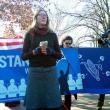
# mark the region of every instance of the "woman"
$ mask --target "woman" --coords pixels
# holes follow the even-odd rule
[[[73,40],[71,36],[66,36],[62,39],[61,44],[61,46],[59,47],[64,48],[72,48],[72,46]],[[65,106],[69,109],[67,110],[71,110],[71,94],[67,94],[66,96],[65,94],[65,98],[64,102]],[[77,100],[77,94],[74,94],[75,99]]]
[[[57,79],[56,76],[56,69],[55,64],[56,66],[56,60],[61,58],[61,54],[59,46],[58,41],[56,34],[49,29],[49,21],[47,13],[43,10],[39,10],[34,17],[34,24],[33,26],[27,33],[24,40],[23,50],[22,57],[23,60],[29,60],[29,72],[27,88],[26,92],[26,96],[25,100],[26,110],[38,110],[42,109],[51,110],[58,110],[62,109],[62,105],[61,96],[59,88],[59,84]]]

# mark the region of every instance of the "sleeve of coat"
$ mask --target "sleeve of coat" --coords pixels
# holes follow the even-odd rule
[[[26,33],[24,40],[22,52],[21,58],[24,60],[28,60],[32,58],[33,57],[33,53],[31,49],[31,41],[30,37],[31,37],[29,33]]]

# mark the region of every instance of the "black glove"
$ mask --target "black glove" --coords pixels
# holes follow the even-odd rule
[[[54,55],[55,53],[54,49],[50,48],[45,49],[47,50],[47,55]]]
[[[38,46],[36,49],[35,47],[34,53],[35,51],[35,55],[37,55],[41,54],[41,50]]]

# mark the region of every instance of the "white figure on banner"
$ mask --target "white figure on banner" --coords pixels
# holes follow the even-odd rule
[[[79,91],[79,89],[83,89],[82,79],[81,74],[82,73],[78,73],[78,77],[76,81],[76,87]]]
[[[68,76],[68,80],[69,90],[75,90],[76,86],[75,80],[73,80],[72,75],[73,74],[69,74]]]
[[[107,77],[110,76],[110,71],[106,71],[106,75]]]
[[[86,74],[81,74],[82,79],[85,79],[87,74],[85,75]]]
[[[7,89],[4,84],[4,81],[2,80],[0,80],[0,98],[6,98],[7,93]]]
[[[82,55],[80,53],[78,57],[79,57],[80,60],[82,57]]]
[[[10,80],[10,85],[8,87],[8,97],[16,97],[18,93],[18,89],[16,85],[15,84],[15,80],[13,79]]]
[[[26,88],[26,83],[24,78],[23,77],[20,81],[20,85],[18,86],[19,96],[25,96]]]
[[[103,61],[104,61],[104,56],[100,56],[100,60]]]
[[[89,59],[87,59],[87,62],[81,62],[82,65],[83,63],[85,67],[90,74],[98,81],[100,81],[99,73],[99,69],[102,70],[102,65],[100,64],[95,64]]]

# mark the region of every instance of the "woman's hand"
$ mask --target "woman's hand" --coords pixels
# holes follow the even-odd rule
[[[37,55],[41,54],[41,49],[38,47],[36,48],[32,51],[33,53],[33,55]]]
[[[55,53],[54,49],[48,47],[42,46],[38,47],[33,50],[33,55],[54,55]]]
[[[47,47],[43,46],[39,47],[41,48],[41,54],[47,55]]]

